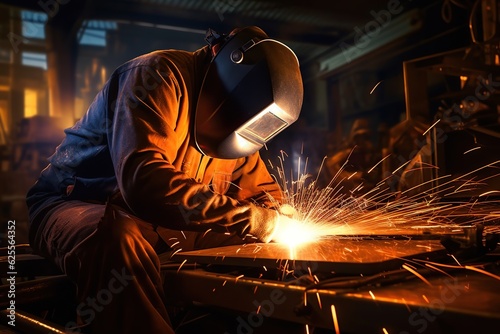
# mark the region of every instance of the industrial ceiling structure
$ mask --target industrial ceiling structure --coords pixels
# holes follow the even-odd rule
[[[202,34],[209,28],[228,32],[234,27],[250,25],[260,26],[273,38],[281,40],[290,45],[302,60],[307,60],[338,46],[342,41],[356,34],[356,29],[363,29],[372,21],[379,22],[383,25],[403,12],[407,12],[412,8],[423,9],[434,3],[441,5],[441,1],[430,0],[416,1],[394,1],[380,0],[368,1],[356,0],[347,2],[312,0],[308,1],[262,0],[217,0],[213,1],[193,0],[103,0],[73,1],[51,0],[32,1],[24,0],[2,0],[0,3],[33,11],[45,11],[52,20],[74,22],[86,20],[106,20],[154,27],[171,31],[173,35],[180,31]],[[376,25],[367,29],[378,29]],[[169,33],[165,32],[166,39]]]
[[[398,76],[396,85],[402,86],[402,61],[465,46],[470,43],[469,26],[470,16],[473,11],[473,2],[468,0],[460,1],[426,0],[323,1],[319,0],[304,1],[266,0],[92,0],[84,1],[50,0],[31,1],[21,0],[1,0],[0,3],[25,10],[44,13],[48,19],[46,27],[54,30],[57,37],[46,39],[59,45],[46,45],[47,50],[58,50],[54,56],[48,53],[48,57],[61,58],[48,63],[58,63],[59,72],[69,73],[73,71],[70,65],[65,69],[64,59],[74,59],[76,50],[69,39],[91,24],[97,22],[117,25],[122,43],[129,50],[100,55],[111,57],[107,64],[110,69],[131,58],[154,49],[169,48],[193,50],[204,45],[204,35],[208,27],[220,32],[228,32],[236,27],[255,25],[265,30],[270,36],[290,46],[299,58],[305,82],[318,83],[316,79],[336,80],[335,75],[361,71],[376,72],[377,79],[367,80],[366,84],[373,87],[378,80]],[[309,123],[326,124],[334,128],[339,126],[339,121],[333,121],[325,101],[317,103],[319,98],[316,93],[309,94],[306,86],[306,109],[309,113],[316,109],[321,115],[304,115]],[[389,106],[393,114],[401,113],[404,105],[402,92],[396,93],[392,88],[390,93],[398,102]],[[399,118],[395,114],[389,122],[394,122]],[[63,82],[70,79],[68,73]],[[98,54],[93,48],[90,53]],[[65,49],[68,55],[62,56]]]
[[[264,27],[274,36],[313,45],[330,46],[343,36],[351,32],[354,26],[363,24],[370,20],[370,10],[385,9],[388,2],[379,0],[367,2],[359,0],[347,2],[324,1],[316,0],[311,1],[257,0],[217,0],[213,1],[193,0],[122,0],[82,1],[77,5],[69,1],[48,0],[44,1],[3,0],[2,3],[35,11],[43,10],[54,14],[65,11],[65,7],[79,6],[81,15],[86,19],[117,20],[127,20],[169,26],[175,29],[199,30],[204,31],[209,27],[226,30],[235,26],[248,25],[256,25]]]

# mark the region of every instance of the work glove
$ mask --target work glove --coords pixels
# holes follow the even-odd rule
[[[261,207],[255,206],[252,210],[249,227],[246,232],[250,234],[262,242],[267,243],[271,241],[277,225],[280,215],[278,211]]]
[[[261,241],[267,243],[273,240],[278,236],[275,235],[281,231],[287,230],[295,221],[292,217],[296,216],[296,211],[291,205],[282,205],[278,210],[268,209],[260,207],[256,207],[252,216],[250,226],[248,233],[252,235]]]
[[[298,214],[297,210],[291,205],[289,204],[284,204],[280,206],[278,210],[280,214],[287,217],[296,219]]]

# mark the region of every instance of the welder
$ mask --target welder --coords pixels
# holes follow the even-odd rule
[[[258,152],[266,142],[298,119],[302,104],[303,90],[299,64],[296,55],[286,45],[270,38],[258,27],[237,28],[227,35],[208,30],[206,38],[208,45],[196,51],[161,50],[140,56],[117,68],[84,115],[73,127],[65,130],[66,136],[27,195],[30,217],[30,242],[35,252],[54,261],[59,268],[76,283],[78,294],[78,324],[91,332],[142,333],[174,333],[163,299],[159,256],[177,249],[187,250],[257,241],[270,242],[277,227],[287,223],[287,217],[279,212],[281,190],[269,173]]]

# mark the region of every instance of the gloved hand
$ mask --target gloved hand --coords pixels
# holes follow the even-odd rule
[[[246,232],[252,235],[262,242],[267,243],[271,241],[275,231],[280,215],[278,211],[261,207],[252,207],[252,213],[248,230]]]
[[[298,213],[297,211],[292,205],[288,204],[284,204],[280,206],[278,210],[280,214],[286,216],[290,218],[297,218]]]
[[[297,212],[292,206],[286,204],[281,206],[278,210],[274,210],[260,207],[256,207],[252,209],[252,213],[250,225],[247,232],[261,241],[265,243],[275,240],[283,242],[284,238],[286,239],[290,233],[294,231],[298,223],[295,219],[291,218],[296,216]],[[279,236],[284,233],[286,235]]]

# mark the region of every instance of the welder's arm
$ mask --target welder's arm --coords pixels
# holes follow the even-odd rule
[[[259,151],[248,157],[238,159],[235,170],[233,173],[232,183],[237,186],[230,188],[228,195],[241,201],[251,201],[265,207],[276,207],[281,204],[283,195],[280,187],[272,177],[260,156]]]
[[[175,159],[183,138],[189,130],[188,100],[182,95],[182,90],[174,75],[170,72],[164,73],[145,67],[136,67],[114,79],[118,81],[111,85],[108,98],[110,106],[108,117],[113,120],[109,137],[110,153],[114,164],[119,188],[126,203],[135,214],[148,221],[168,228],[177,229],[228,231],[240,234],[252,233],[262,241],[268,241],[278,216],[276,211],[261,207],[247,201],[241,202],[234,198],[213,193],[208,186],[199,183],[176,169],[172,164]],[[161,78],[161,82],[155,81],[152,71]]]

